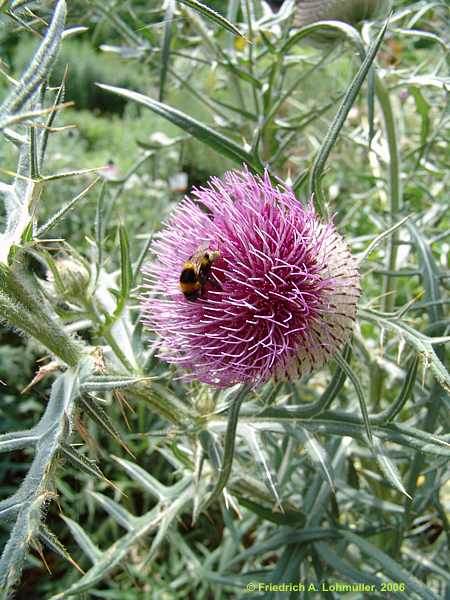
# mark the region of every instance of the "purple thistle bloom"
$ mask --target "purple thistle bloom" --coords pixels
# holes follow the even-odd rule
[[[209,186],[192,191],[196,201],[186,198],[178,205],[165,229],[160,233],[152,248],[157,260],[143,270],[148,277],[143,301],[143,323],[159,335],[159,357],[186,368],[188,376],[221,388],[241,382],[260,384],[271,378],[296,378],[322,366],[335,352],[342,348],[352,331],[360,289],[358,268],[344,241],[332,223],[321,223],[312,206],[303,207],[290,189],[281,189],[273,186],[267,173],[264,178],[256,177],[246,171],[225,173],[224,179],[211,178]],[[185,263],[200,249],[216,255],[197,299],[188,299],[181,292],[179,279]]]

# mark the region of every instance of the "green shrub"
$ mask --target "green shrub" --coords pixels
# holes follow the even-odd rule
[[[65,99],[74,102],[76,108],[97,111],[101,113],[109,113],[122,114],[127,102],[110,94],[99,88],[95,83],[109,83],[118,86],[137,90],[141,90],[142,68],[137,62],[131,67],[116,56],[104,53],[95,49],[87,40],[68,39],[62,47],[59,56],[52,74],[51,83],[58,86],[61,81],[67,64],[68,70]],[[21,72],[33,54],[36,44],[35,38],[28,38],[18,46],[14,58],[14,68],[17,73]]]

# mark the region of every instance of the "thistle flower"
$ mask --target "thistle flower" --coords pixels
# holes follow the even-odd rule
[[[298,0],[296,11],[296,25],[302,27],[323,20],[339,20],[354,25],[364,20],[374,19],[386,15],[390,8],[391,4],[391,0]]]
[[[340,21],[351,25],[355,27],[365,20],[373,20],[386,16],[391,8],[392,0],[297,0],[294,23],[295,26],[301,28],[315,23],[319,21],[329,21],[333,20]],[[308,35],[306,39],[315,46],[321,47],[336,43],[343,39],[343,33],[337,30],[321,29]]]
[[[260,384],[271,378],[299,377],[322,366],[332,354],[341,349],[351,333],[356,314],[356,305],[360,292],[358,267],[332,222],[322,223],[311,205],[303,208],[290,189],[273,186],[267,173],[262,179],[245,171],[225,173],[224,179],[212,178],[208,186],[192,191],[195,200],[185,197],[151,248],[157,260],[144,268],[146,290],[143,296],[143,323],[159,336],[159,356],[186,369],[188,377],[220,387],[242,382]],[[200,249],[215,257],[197,300],[186,298],[181,291],[179,279],[185,262]]]

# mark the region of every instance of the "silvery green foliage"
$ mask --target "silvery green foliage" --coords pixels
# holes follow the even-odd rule
[[[32,116],[34,107],[30,106],[41,85],[46,82],[56,59],[62,34],[64,30],[64,25],[66,13],[66,5],[65,0],[59,0],[55,8],[54,14],[46,35],[39,47],[31,63],[22,74],[16,86],[7,97],[0,107],[0,130],[29,117],[26,112],[26,108]]]
[[[14,244],[19,244],[23,233],[30,222],[35,203],[39,194],[39,183],[33,180],[38,174],[31,160],[33,156],[32,139],[36,134],[30,127],[23,128],[18,132],[8,130],[14,125],[32,119],[40,114],[38,96],[39,90],[47,81],[57,56],[59,46],[64,29],[66,10],[65,0],[60,0],[56,5],[52,20],[45,36],[29,65],[22,74],[17,83],[0,107],[0,130],[5,131],[6,136],[15,141],[19,148],[19,160],[16,177],[14,183],[10,185],[0,183],[0,193],[3,197],[6,211],[6,222],[5,229],[0,235],[0,263],[7,262],[9,251]]]
[[[20,487],[15,494],[0,502],[0,520],[11,528],[11,533],[0,560],[0,590],[10,590],[16,583],[21,573],[22,566],[29,544],[38,541],[42,514],[52,497],[52,465],[60,448],[60,444],[70,435],[75,404],[75,400],[79,394],[79,382],[86,370],[90,370],[89,362],[82,362],[76,367],[70,368],[58,377],[53,384],[46,410],[38,424],[30,430],[13,432],[0,436],[0,452],[7,452],[30,447],[34,448],[34,459]]]
[[[71,432],[75,401],[79,394],[79,382],[92,368],[88,359],[82,359],[79,345],[70,338],[36,286],[17,263],[13,268],[7,265],[13,258],[10,252],[21,245],[25,233],[30,226],[40,193],[37,166],[37,135],[30,122],[42,113],[38,97],[41,87],[45,85],[55,60],[64,28],[66,8],[64,0],[60,0],[57,4],[47,32],[30,64],[0,108],[0,127],[6,139],[17,146],[19,155],[16,176],[12,184],[0,183],[0,190],[4,201],[6,220],[4,231],[0,235],[0,317],[9,324],[33,337],[57,357],[68,369],[58,376],[52,387],[47,408],[39,423],[30,430],[7,433],[0,437],[0,452],[9,452],[24,448],[34,448],[34,458],[20,487],[13,495],[0,501],[0,520],[12,530],[0,560],[0,590],[7,595],[19,578],[29,543],[39,546],[40,525],[43,512],[52,496],[52,469],[61,444]],[[10,9],[19,8],[20,3],[16,3]],[[18,129],[10,129],[18,125]],[[41,144],[45,136],[41,136]]]

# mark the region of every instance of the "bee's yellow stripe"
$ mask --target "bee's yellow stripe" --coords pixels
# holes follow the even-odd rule
[[[188,293],[193,292],[199,289],[201,286],[200,282],[196,281],[197,282],[190,283],[180,282],[180,287],[183,293]]]

